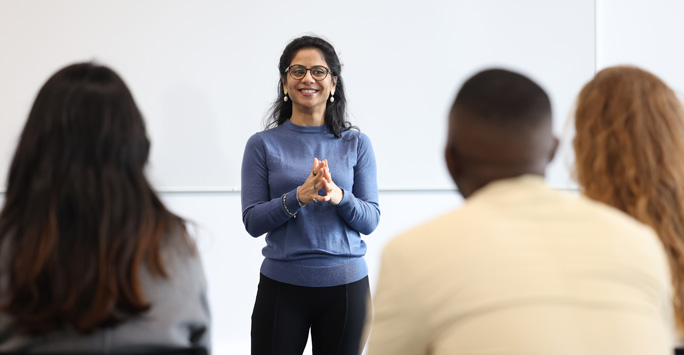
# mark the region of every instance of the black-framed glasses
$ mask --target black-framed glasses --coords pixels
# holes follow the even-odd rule
[[[288,71],[290,75],[293,79],[299,80],[303,79],[306,75],[307,71],[310,71],[312,78],[317,81],[321,81],[325,79],[330,71],[329,69],[324,66],[315,66],[308,68],[302,65],[292,65],[285,70],[286,74]]]

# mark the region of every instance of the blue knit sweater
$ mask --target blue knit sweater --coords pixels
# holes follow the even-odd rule
[[[266,232],[266,244],[262,252],[265,257],[261,270],[264,275],[277,281],[300,286],[319,287],[335,286],[358,281],[368,274],[364,257],[367,247],[360,234],[370,234],[378,225],[380,214],[378,202],[376,163],[372,146],[367,136],[357,131],[350,130],[343,133],[341,138],[336,138],[326,126],[308,127],[295,125],[288,120],[278,127],[254,134],[247,142],[242,163],[242,196],[243,221],[249,234],[256,238]],[[328,202],[310,203],[301,208],[296,199],[296,187],[302,185],[311,172],[314,156],[320,160],[327,159],[333,180],[344,192],[343,200],[336,206]],[[287,192],[286,203],[288,211],[296,214],[296,219],[288,214],[283,203],[283,197]]]

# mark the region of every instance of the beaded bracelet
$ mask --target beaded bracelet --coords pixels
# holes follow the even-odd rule
[[[299,189],[299,185],[296,190],[296,198],[298,203],[300,207],[304,207],[306,205],[304,204],[303,204],[299,198],[298,193]]]
[[[296,218],[296,211],[294,214],[290,212],[288,208],[287,207],[286,202],[286,198],[288,193],[287,193],[283,195],[283,204],[286,211],[289,215],[295,218]]]

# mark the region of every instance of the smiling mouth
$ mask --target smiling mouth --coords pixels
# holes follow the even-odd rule
[[[319,90],[309,89],[300,89],[302,90],[298,90],[303,93],[307,93],[312,94],[317,92]]]

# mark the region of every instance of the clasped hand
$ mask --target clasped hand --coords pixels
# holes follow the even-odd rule
[[[320,161],[315,157],[312,170],[303,185],[300,186],[298,190],[298,199],[304,204],[308,204],[313,202],[328,201],[334,205],[340,204],[343,196],[343,191],[333,182],[327,160],[328,159]],[[320,190],[325,190],[325,195],[319,195]]]

